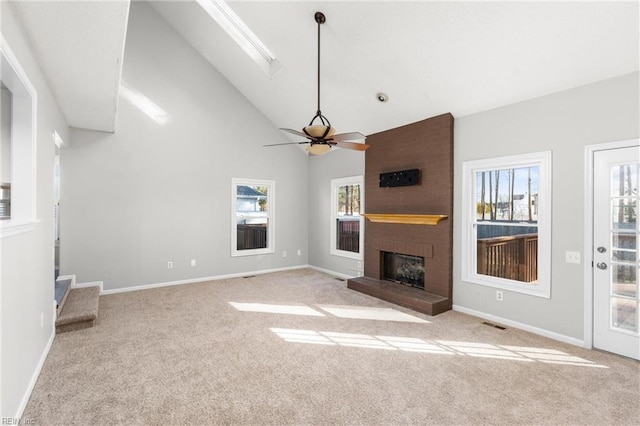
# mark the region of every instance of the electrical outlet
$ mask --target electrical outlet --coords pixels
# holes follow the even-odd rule
[[[503,301],[503,292],[499,290],[497,290],[496,293],[496,300],[499,301]]]
[[[360,260],[359,262],[358,260],[357,265],[358,270],[361,270],[362,266],[362,262]]]
[[[195,259],[191,259],[190,266],[194,267],[195,265],[196,267],[196,261]]]
[[[287,252],[285,251],[282,252],[282,257],[285,258],[287,257]]]
[[[581,263],[581,254],[582,253],[578,252],[567,251],[565,254],[565,259],[566,263],[570,263],[579,264]]]
[[[297,251],[297,255],[300,256],[301,255],[301,251],[299,248]]]
[[[172,261],[168,261],[167,263],[167,267],[168,269],[172,269],[173,267],[173,263]]]
[[[41,317],[40,319],[41,329],[44,325],[44,312],[41,312]]]

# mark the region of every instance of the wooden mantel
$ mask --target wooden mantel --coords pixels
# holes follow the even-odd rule
[[[363,215],[372,222],[379,223],[409,224],[426,225],[436,225],[441,221],[449,217],[446,215],[425,215],[403,214],[366,214]]]

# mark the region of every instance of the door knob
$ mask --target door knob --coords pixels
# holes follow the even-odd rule
[[[596,264],[597,267],[602,270],[606,270],[607,268],[607,264],[603,262],[600,262]]]
[[[597,248],[597,251],[600,253],[604,253],[606,252],[606,248],[602,246],[601,246]]]

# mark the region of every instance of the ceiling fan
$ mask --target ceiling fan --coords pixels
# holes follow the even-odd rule
[[[308,125],[303,128],[301,132],[296,130],[285,128],[281,128],[280,130],[308,139],[308,141],[273,144],[264,146],[273,146],[297,144],[309,144],[307,150],[310,154],[317,155],[321,155],[327,152],[334,146],[341,148],[363,151],[370,146],[363,143],[367,136],[359,132],[355,132],[336,134],[328,119],[322,115],[320,108],[320,25],[326,22],[325,15],[321,12],[315,12],[314,19],[318,26],[318,42],[317,93],[317,111]],[[313,124],[318,119],[319,123]]]

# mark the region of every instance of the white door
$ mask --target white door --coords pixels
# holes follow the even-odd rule
[[[640,146],[629,147],[594,152],[594,207],[593,300],[594,326],[593,347],[640,360],[639,308],[638,275],[640,264],[638,253],[638,243],[640,235],[637,218],[640,201],[639,194]]]

